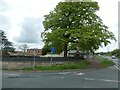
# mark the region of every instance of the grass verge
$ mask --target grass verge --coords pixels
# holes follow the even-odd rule
[[[96,60],[97,58],[100,62],[100,64],[104,67],[106,67],[111,66],[116,64],[112,61],[106,58],[100,56],[96,56]]]
[[[83,69],[87,67],[90,63],[90,62],[86,60],[84,61],[80,61],[73,64],[66,64],[58,65],[44,66],[37,66],[33,69],[34,68],[26,68],[28,67],[21,69],[24,70],[28,70],[26,71],[33,70],[61,70],[74,69]]]

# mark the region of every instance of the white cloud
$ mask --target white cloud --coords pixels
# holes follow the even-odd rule
[[[20,36],[16,36],[14,40],[16,40],[18,42],[25,43],[23,42],[30,43],[39,43],[41,39],[40,35],[41,37],[41,31],[43,30],[42,25],[42,20],[39,16],[39,18],[31,17],[27,17],[25,18],[24,19],[24,20],[21,25],[22,30],[21,31]]]
[[[104,24],[110,28],[108,30],[112,32],[113,32],[114,36],[115,34],[116,39],[118,40],[118,4],[119,0],[103,0],[105,1],[101,0],[95,0],[99,2],[100,10],[98,13],[98,14],[102,19]],[[99,52],[104,51],[105,52],[113,50],[118,48],[118,42],[119,41],[115,42],[116,41],[111,41],[111,44],[110,44],[106,47],[101,48],[97,51]]]

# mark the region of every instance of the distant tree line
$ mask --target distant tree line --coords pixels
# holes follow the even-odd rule
[[[119,58],[120,58],[120,49],[116,49],[112,51],[107,53],[108,55],[112,56],[113,55]]]
[[[114,50],[107,52],[97,52],[96,55],[100,55],[98,54],[102,55],[106,55],[111,56],[113,55],[119,58],[120,58],[120,49],[114,49]]]

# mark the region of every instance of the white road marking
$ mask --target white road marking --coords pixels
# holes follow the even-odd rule
[[[117,65],[114,65],[119,71],[120,69]]]
[[[9,74],[7,75],[16,76],[21,74]]]
[[[97,79],[89,78],[85,78],[85,80],[94,80],[101,81],[112,82],[116,82],[116,83],[120,82],[120,81],[115,80],[111,80],[101,79]]]
[[[60,73],[57,73],[57,74],[61,74],[64,75],[64,74],[67,74],[72,72],[60,72]],[[56,73],[55,74],[56,74]]]
[[[5,73],[1,76],[5,76],[3,75],[8,76],[19,76],[21,74],[15,74]]]
[[[78,73],[77,75],[79,76],[80,75],[84,75],[86,73]]]
[[[63,78],[65,77],[60,77]]]
[[[89,78],[84,78],[87,80],[93,80],[95,79]]]

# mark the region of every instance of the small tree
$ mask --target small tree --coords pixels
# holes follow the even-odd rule
[[[2,47],[1,48],[3,57],[5,55],[9,55],[9,52],[15,52],[15,48],[13,47],[13,43],[9,41],[5,35],[4,31],[0,30],[0,34],[1,42]]]
[[[25,56],[25,52],[26,52],[28,48],[27,44],[23,44],[22,46],[19,46],[19,48],[23,53]]]

